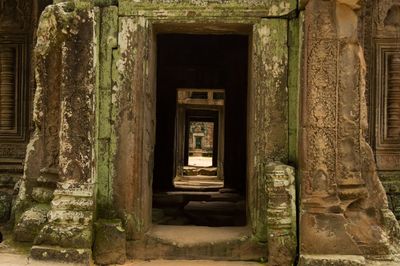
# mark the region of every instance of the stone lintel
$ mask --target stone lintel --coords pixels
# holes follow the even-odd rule
[[[119,14],[123,16],[155,16],[168,14],[168,16],[180,18],[185,13],[186,13],[185,17],[195,17],[201,14],[208,16],[227,16],[226,9],[232,14],[242,14],[238,16],[241,17],[252,16],[257,17],[283,17],[289,15],[297,9],[297,0],[255,0],[251,1],[241,0],[230,0],[217,2],[205,0],[201,1],[182,0],[178,2],[173,2],[162,0],[151,1],[145,0],[138,1],[124,0],[119,0]]]

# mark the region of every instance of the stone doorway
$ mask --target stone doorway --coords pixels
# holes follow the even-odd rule
[[[293,252],[295,233],[295,198],[293,169],[287,165],[289,156],[288,115],[288,37],[289,23],[287,19],[260,19],[258,13],[244,14],[238,9],[235,17],[229,20],[221,9],[212,16],[206,14],[188,18],[178,13],[167,13],[164,17],[158,15],[157,10],[146,9],[138,18],[135,9],[122,9],[120,5],[118,60],[115,65],[117,94],[115,100],[118,117],[114,125],[116,136],[115,169],[116,174],[113,182],[114,204],[125,225],[127,237],[127,253],[129,257],[152,258],[192,258],[257,259],[268,256],[268,250],[282,243]],[[172,84],[170,110],[176,110],[176,90],[180,88],[221,89],[226,92],[226,132],[228,127],[230,108],[239,113],[238,117],[243,116],[239,127],[243,153],[239,151],[239,163],[232,162],[231,153],[227,151],[228,135],[225,135],[224,164],[232,167],[224,167],[224,186],[238,191],[245,201],[243,208],[245,222],[240,223],[241,227],[234,226],[222,235],[230,236],[213,245],[213,240],[204,241],[202,232],[197,239],[190,226],[164,225],[153,225],[153,196],[160,191],[175,193],[172,180],[174,176],[173,146],[174,132],[169,133],[169,164],[157,159],[157,145],[164,142],[157,140],[157,129],[168,120],[158,119],[157,113],[160,94],[158,86],[160,72],[157,65],[160,47],[156,44],[161,35],[195,35],[207,38],[235,37],[247,39],[243,56],[244,63],[238,65],[247,66],[237,75],[244,74],[248,77],[242,78],[245,89],[236,91],[245,94],[231,98],[244,101],[230,107],[231,102],[229,94],[229,84],[205,83],[205,79],[199,79],[205,84]],[[199,241],[190,244],[174,239],[184,231]],[[170,126],[174,129],[175,112],[162,112],[166,116],[170,115]],[[168,165],[160,176],[160,163]],[[282,199],[287,200],[284,210],[280,208]],[[239,172],[241,179],[229,178]],[[230,46],[226,42],[219,52]],[[226,227],[214,227],[217,231]],[[181,199],[187,196],[178,194]],[[281,233],[271,234],[274,230]]]
[[[157,77],[156,136],[153,184],[153,223],[168,225],[229,226],[246,226],[246,133],[248,70],[248,35],[157,34]],[[191,159],[214,159],[214,165],[200,167],[188,164]],[[215,132],[216,136],[207,136],[204,132]],[[207,146],[211,147],[211,157],[207,154]],[[209,138],[216,145],[214,153]],[[192,151],[188,150],[190,142],[194,143]],[[203,141],[206,149],[202,150]]]

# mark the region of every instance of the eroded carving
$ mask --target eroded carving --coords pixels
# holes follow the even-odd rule
[[[335,147],[336,131],[335,127],[337,118],[336,110],[337,64],[338,43],[333,39],[335,35],[334,19],[331,15],[332,2],[313,1],[310,5],[320,10],[321,13],[311,13],[312,20],[306,20],[306,38],[308,42],[306,57],[308,62],[307,66],[308,76],[306,80],[308,89],[305,93],[305,105],[309,108],[305,109],[304,122],[307,126],[306,141],[308,145],[304,146],[307,163],[303,169],[304,173],[304,178],[306,183],[304,192],[308,195],[326,195],[335,193],[336,189],[335,185],[336,175],[336,152]]]
[[[52,249],[50,245],[58,245],[66,249],[63,254],[76,257],[76,248],[80,248],[79,255],[81,260],[87,259],[92,243],[93,195],[92,174],[92,144],[94,120],[93,94],[94,90],[94,64],[93,57],[94,11],[86,6],[72,6],[62,3],[48,7],[42,15],[38,29],[38,40],[35,48],[36,64],[36,79],[37,87],[35,92],[33,116],[35,130],[28,144],[24,175],[16,205],[16,221],[15,232],[24,232],[29,219],[25,214],[34,206],[47,206],[45,219],[32,237],[37,245],[43,245],[47,247],[34,246],[31,255],[41,259],[43,248],[47,252],[57,253],[59,249]],[[16,234],[17,240],[24,234]]]
[[[1,47],[0,54],[0,130],[12,130],[15,126],[15,98],[16,94],[15,79],[15,68],[16,64],[15,60],[16,58],[15,49],[12,47]]]
[[[394,5],[388,10],[386,18],[384,20],[384,25],[387,26],[399,27],[400,25],[400,5]]]
[[[365,64],[361,48],[357,41],[357,30],[358,24],[354,10],[349,5],[337,5],[330,1],[310,0],[306,8],[306,78],[304,90],[303,123],[303,162],[301,166],[302,180],[304,185],[301,216],[301,232],[302,236],[301,252],[305,253],[322,254],[326,253],[345,254],[384,255],[389,256],[399,252],[398,239],[386,225],[392,222],[393,217],[385,214],[388,212],[387,199],[376,172],[373,154],[364,137],[367,124],[365,93]],[[325,248],[312,244],[317,239]]]
[[[32,5],[31,1],[21,0],[0,0],[0,29],[26,29],[29,24],[30,13],[32,10]]]

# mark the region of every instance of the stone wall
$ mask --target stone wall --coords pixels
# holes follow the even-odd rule
[[[23,179],[14,209],[15,221],[14,236],[17,241],[34,242],[31,252],[33,258],[89,262],[94,237],[98,263],[123,262],[126,254],[135,254],[131,249],[146,237],[151,228],[152,179],[156,121],[155,116],[155,34],[161,32],[232,34],[248,34],[251,38],[248,126],[247,201],[249,224],[252,228],[251,239],[267,245],[270,265],[291,265],[295,259],[296,237],[300,237],[300,265],[319,265],[321,254],[330,263],[337,263],[325,255],[341,254],[340,265],[350,264],[363,265],[366,258],[394,260],[400,252],[400,229],[388,205],[387,197],[378,177],[372,149],[366,141],[367,119],[365,64],[359,37],[358,0],[318,0],[300,1],[303,9],[298,19],[291,18],[296,12],[296,1],[249,1],[232,0],[221,3],[195,1],[165,2],[138,2],[127,0],[113,1],[59,0],[45,10],[41,16],[35,53],[36,87],[33,115],[34,131],[28,144]],[[295,172],[289,163],[299,167],[300,210],[296,211],[295,198]],[[297,154],[298,115],[301,119],[300,154]],[[299,82],[302,81],[300,116],[298,112]],[[97,211],[96,236],[92,232],[95,207]],[[296,212],[300,217],[300,227],[296,236]],[[383,21],[397,24],[396,15]]]
[[[302,95],[301,147],[300,160],[301,187],[300,234],[300,254],[326,254],[359,255],[370,258],[395,259],[399,252],[399,227],[392,212],[388,208],[387,197],[377,174],[372,150],[364,138],[367,130],[367,108],[365,96],[365,62],[358,35],[357,1],[322,1],[310,0],[305,7],[305,34],[304,81]],[[348,264],[354,259],[350,258]]]
[[[8,223],[11,213],[11,208],[12,202],[18,192],[18,184],[23,172],[23,162],[25,155],[27,141],[29,140],[29,134],[31,127],[31,108],[32,96],[34,92],[34,77],[33,70],[34,62],[32,55],[33,44],[36,38],[35,33],[37,26],[38,18],[41,12],[48,3],[48,1],[41,1],[41,3],[34,1],[9,0],[3,2],[0,7],[0,110],[0,225]]]

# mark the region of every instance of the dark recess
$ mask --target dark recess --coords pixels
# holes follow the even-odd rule
[[[154,192],[174,190],[172,180],[173,176],[174,144],[176,100],[176,88],[206,88],[225,89],[226,94],[225,107],[225,187],[232,188],[244,195],[246,188],[246,125],[247,109],[246,105],[247,97],[248,69],[248,36],[242,35],[201,35],[179,34],[158,34],[157,39],[157,77],[156,138],[153,187]]]

